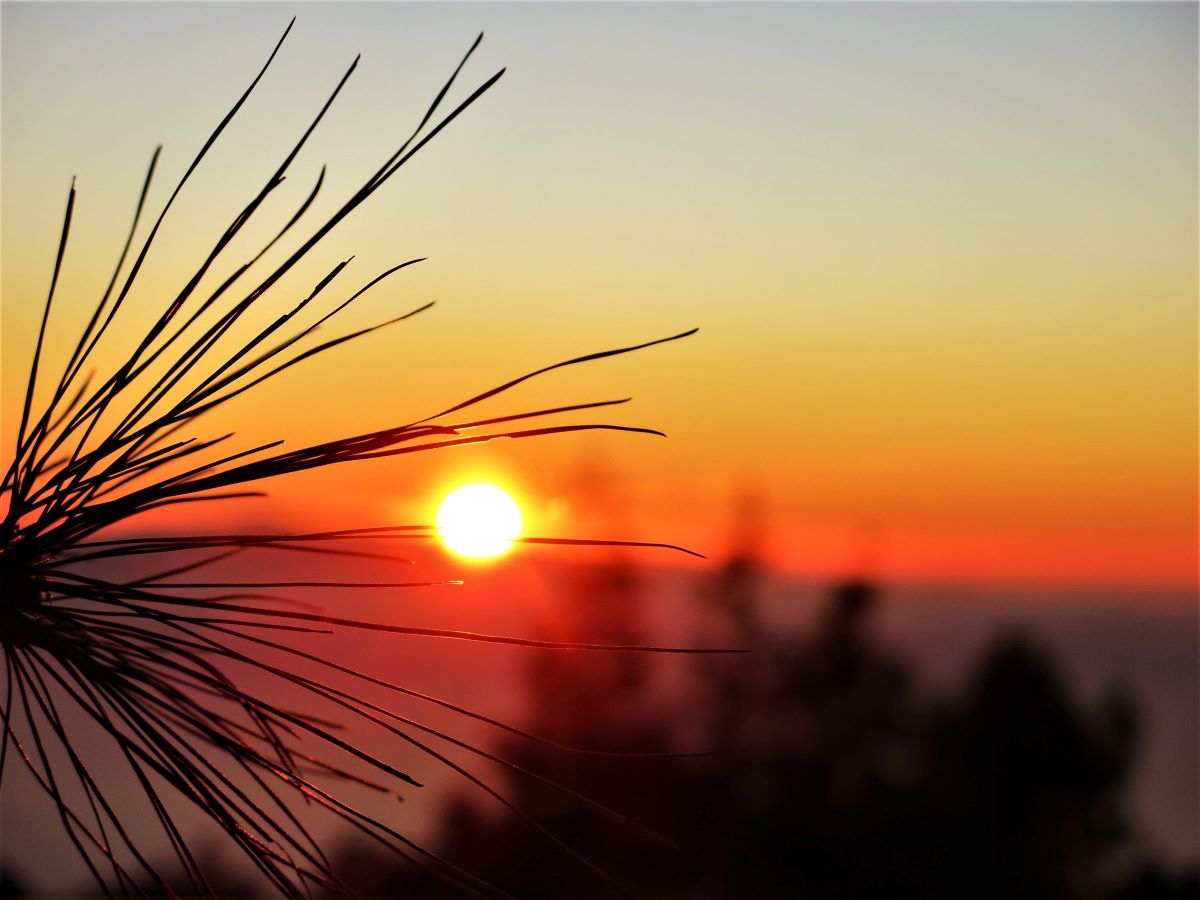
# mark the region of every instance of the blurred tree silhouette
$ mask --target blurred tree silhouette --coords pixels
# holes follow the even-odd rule
[[[803,634],[773,635],[761,617],[761,566],[744,546],[705,588],[704,595],[722,623],[723,639],[756,650],[748,659],[696,661],[687,707],[711,756],[681,760],[606,759],[557,751],[514,738],[499,753],[657,830],[679,844],[679,851],[647,847],[630,828],[605,821],[578,801],[535,782],[514,782],[514,803],[638,896],[673,898],[809,897],[814,898],[977,897],[1125,900],[1200,896],[1196,873],[1170,873],[1140,846],[1124,796],[1138,738],[1133,700],[1115,691],[1095,710],[1074,699],[1047,651],[1021,632],[999,634],[955,693],[937,698],[920,695],[910,666],[875,636],[873,622],[880,598],[873,584],[854,580],[835,586],[811,629]],[[616,751],[661,751],[677,743],[646,696],[643,663],[625,655],[540,654],[532,657],[529,670],[530,730],[562,743]],[[447,856],[521,898],[615,896],[618,890],[510,813],[494,819],[463,801],[445,824]],[[628,565],[618,560],[582,575],[546,628],[553,639],[639,640],[640,581]],[[385,896],[440,896],[449,890],[409,871],[391,871],[371,888]]]
[[[927,767],[918,796],[931,819],[924,832],[942,831],[937,844],[950,862],[933,869],[934,884],[948,891],[974,878],[982,882],[986,896],[1067,897],[1101,897],[1132,834],[1122,795],[1133,757],[1136,712],[1130,699],[1115,692],[1103,707],[1092,712],[1079,709],[1068,694],[1048,655],[1028,638],[1014,634],[1000,637],[977,669],[959,701],[932,713]]]
[[[648,661],[645,654],[610,652],[585,654],[552,652],[529,655],[524,698],[530,710],[524,728],[559,746],[596,752],[573,752],[515,736],[500,742],[494,752],[537,778],[514,776],[509,796],[521,813],[509,809],[499,821],[464,797],[452,806],[443,825],[442,855],[494,884],[528,898],[559,898],[569,883],[573,897],[606,897],[615,893],[614,879],[663,892],[682,882],[681,874],[662,864],[670,849],[650,850],[637,825],[682,829],[683,822],[661,818],[672,813],[675,788],[669,778],[680,760],[666,757],[672,737],[648,689]],[[542,640],[568,640],[637,645],[645,638],[641,624],[644,584],[634,563],[618,547],[604,564],[560,571],[556,601],[533,626],[533,637]],[[453,886],[413,867],[378,869],[386,861],[348,852],[343,867],[346,881],[364,895],[429,897],[458,896]],[[577,503],[570,516],[582,532],[621,533],[619,488],[604,466],[593,462],[578,469],[567,492]],[[621,820],[586,805],[581,796],[620,811]]]

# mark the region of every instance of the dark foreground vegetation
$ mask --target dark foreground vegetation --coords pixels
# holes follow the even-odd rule
[[[1179,898],[1200,896],[1197,873],[1167,867],[1140,836],[1129,809],[1127,786],[1138,747],[1139,717],[1132,699],[1115,688],[1096,709],[1075,700],[1049,652],[1018,631],[997,636],[956,690],[938,696],[918,687],[917,672],[873,634],[873,618],[881,599],[870,582],[847,582],[833,588],[815,625],[805,634],[780,637],[767,630],[758,603],[760,571],[751,558],[730,560],[707,593],[729,640],[756,650],[749,658],[700,661],[690,675],[691,702],[660,709],[646,703],[648,673],[644,659],[618,654],[589,659],[586,666],[571,654],[541,654],[531,659],[527,688],[534,709],[528,729],[565,745],[631,752],[664,751],[677,747],[679,725],[688,725],[712,754],[690,759],[619,759],[546,751],[515,739],[499,753],[528,769],[611,807],[678,845],[678,851],[657,846],[634,828],[607,820],[578,801],[531,778],[514,778],[509,795],[521,809],[571,848],[568,853],[515,813],[501,815],[463,800],[445,822],[443,854],[520,898],[618,897],[617,881],[635,896],[674,898],[806,897],[813,898],[975,897],[980,898]],[[638,639],[638,581],[632,569],[617,564],[588,574],[569,600],[569,613],[544,626],[559,640],[572,631],[615,641]],[[426,875],[348,849],[341,865],[344,876],[368,897],[442,897],[454,892]]]
[[[614,755],[568,753],[515,736],[491,749],[536,777],[510,772],[483,776],[525,815],[465,795],[447,814],[438,851],[450,861],[519,898],[808,898],[1044,898],[1058,900],[1126,900],[1200,897],[1198,872],[1168,866],[1139,832],[1129,802],[1129,780],[1137,761],[1140,716],[1132,699],[1117,688],[1095,707],[1078,701],[1048,651],[1029,633],[999,633],[954,688],[937,692],[922,684],[921,672],[877,635],[874,620],[885,597],[867,580],[834,585],[807,630],[782,634],[762,618],[763,571],[745,554],[729,561],[703,591],[713,643],[751,648],[749,656],[695,658],[665,690],[655,682],[655,662],[639,654],[531,653],[525,688],[530,714],[523,727],[561,745],[605,750]],[[643,586],[634,568],[616,560],[610,565],[580,571],[536,636],[555,641],[639,642]],[[358,844],[347,844],[333,866],[348,887],[364,898],[444,898],[464,896],[454,883]],[[213,863],[209,880],[222,898],[262,896],[244,876]],[[0,878],[0,897],[24,896],[12,875]],[[606,817],[581,798],[598,802],[629,820]],[[670,756],[682,746],[712,751],[695,757]]]

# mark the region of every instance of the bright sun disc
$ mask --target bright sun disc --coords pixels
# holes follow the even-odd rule
[[[441,538],[448,548],[465,557],[482,559],[496,556],[508,550],[521,531],[521,514],[516,502],[504,491],[492,484],[476,483],[463,486],[450,493],[439,506],[436,522]]]

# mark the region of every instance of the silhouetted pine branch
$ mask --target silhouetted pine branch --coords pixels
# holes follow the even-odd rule
[[[205,295],[199,285],[284,176],[356,67],[357,58],[280,165],[222,233],[176,295],[169,298],[111,372],[99,375],[93,363],[124,306],[174,202],[279,52],[291,24],[263,67],[202,146],[134,252],[161,148],[154,150],[126,240],[110,279],[55,381],[46,382],[45,343],[75,208],[76,188],[72,183],[10,462],[0,487],[6,505],[0,525],[0,641],[4,662],[0,779],[11,756],[26,769],[57,812],[67,836],[105,893],[173,892],[112,803],[116,787],[101,784],[88,769],[88,751],[61,710],[67,703],[111,737],[149,804],[193,892],[212,891],[171,809],[183,797],[217,823],[268,881],[287,897],[303,897],[313,886],[340,889],[328,860],[291,801],[302,799],[417,864],[430,866],[471,892],[500,893],[317,783],[330,778],[386,792],[419,784],[411,775],[340,735],[343,726],[242,689],[228,672],[234,667],[272,677],[334,707],[348,718],[371,722],[461,775],[519,813],[507,798],[425,741],[430,737],[516,771],[519,767],[458,738],[264,658],[294,660],[402,695],[566,752],[596,752],[568,747],[448,702],[302,651],[273,636],[350,629],[547,649],[691,653],[694,649],[552,642],[333,616],[293,599],[282,607],[262,591],[306,588],[409,589],[440,583],[291,580],[177,580],[244,553],[296,553],[362,559],[395,559],[386,549],[397,541],[435,538],[429,525],[400,525],[325,532],[104,538],[104,531],[162,506],[260,495],[259,484],[279,476],[336,464],[507,438],[517,439],[601,429],[660,435],[658,431],[603,422],[511,427],[534,419],[608,408],[626,399],[563,405],[464,421],[460,414],[538,375],[687,337],[691,332],[557,362],[517,377],[424,419],[285,452],[278,441],[239,451],[224,448],[232,436],[192,431],[199,417],[302,362],[429,309],[430,303],[378,324],[314,343],[311,337],[381,281],[422,260],[406,259],[349,291],[343,285],[349,260],[336,263],[290,310],[245,339],[235,339],[235,325],[336,226],[499,80],[501,69],[446,113],[441,111],[478,38],[438,93],[408,140],[278,264],[239,289],[268,251],[300,226],[324,184],[324,173],[276,235]],[[158,566],[147,573],[114,578],[100,564],[133,562]],[[671,547],[637,542],[525,538],[530,543]],[[596,801],[559,788],[604,816],[626,821]],[[301,737],[322,748],[317,754],[301,751]],[[317,319],[302,326],[305,310]]]

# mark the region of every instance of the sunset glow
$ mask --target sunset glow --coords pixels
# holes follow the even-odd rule
[[[360,897],[571,896],[747,897],[1040,896],[1200,898],[1200,118],[1200,0],[1091,3],[490,3],[0,2],[0,897],[310,896],[313,883]]]
[[[451,473],[406,454],[271,484],[271,503],[317,531],[327,518],[427,521],[429,494],[508,470],[569,505],[576,464],[599,457],[622,485],[624,537],[669,539],[721,554],[734,516],[729,499],[749,485],[763,496],[771,565],[795,575],[841,571],[857,554],[854,534],[868,521],[882,534],[881,578],[1194,586],[1196,533],[1196,304],[1194,7],[1186,5],[917,5],[696,5],[682,30],[670,9],[641,4],[573,7],[366,4],[349,17],[338,5],[312,4],[253,100],[278,115],[249,114],[225,135],[179,199],[124,311],[134,329],[152,297],[175,296],[194,248],[208,246],[259,186],[259,165],[286,148],[343,59],[365,59],[346,89],[346,123],[318,129],[271,202],[297,209],[326,161],[332,162],[317,204],[340,202],[394,150],[395,132],[429,100],[412,76],[462,52],[463,34],[486,30],[479,68],[515,67],[490,98],[452,126],[381,194],[322,242],[313,265],[355,257],[341,276],[347,295],[401,258],[427,257],[374,288],[346,313],[362,328],[436,298],[435,309],[331,353],[340,377],[307,362],[205,416],[249,446],[286,433],[298,444],[411,419],[542,364],[700,326],[696,339],[589,370],[572,367],[523,384],[520,404],[552,409],[581,397],[637,396],[620,415],[671,434],[669,442],[589,432],[459,446]],[[212,46],[249,60],[277,38],[280,14],[273,5],[238,4],[236,28],[219,25],[204,5],[79,6],[67,17],[39,4],[8,4],[4,52],[3,429],[15,433],[70,177],[78,176],[79,206],[55,301],[64,323],[86,322],[109,276],[152,148],[165,144],[150,204],[164,200],[227,101],[245,88],[243,71],[227,70],[191,105]],[[247,329],[275,321],[329,269],[289,274],[244,315]],[[195,505],[151,511],[162,528],[256,513],[250,506]],[[265,207],[246,224],[247,247],[267,243],[287,217]],[[367,385],[411,383],[436,370],[435,398],[399,389],[385,407]],[[538,533],[610,533],[605,523],[537,521]],[[97,344],[98,378],[116,369],[123,340]],[[401,510],[380,484],[420,484],[420,498]],[[397,34],[422,33],[422,60],[396,53]],[[612,82],[609,67],[619,45],[623,83],[645,86],[632,95]],[[697,141],[718,120],[739,140]],[[74,334],[67,325],[47,337],[56,354]],[[1029,55],[1013,70],[1013,47]],[[1134,79],[1114,59],[1139,67]]]
[[[474,483],[458,488],[445,497],[439,507],[436,519],[438,529],[444,543],[451,551],[468,558],[485,559],[497,556],[507,551],[520,533],[522,521],[520,509],[512,497],[496,486],[485,483]]]

